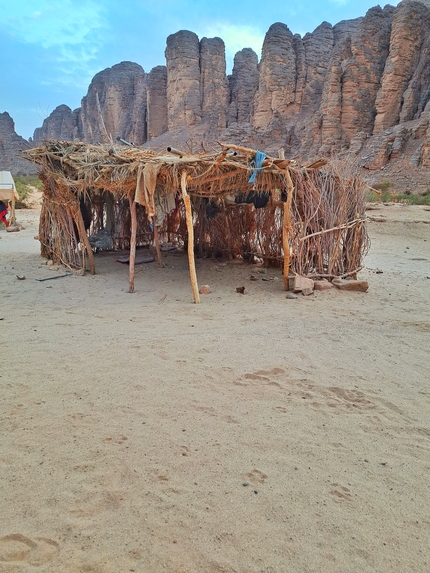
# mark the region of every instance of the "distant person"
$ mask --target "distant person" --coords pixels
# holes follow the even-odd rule
[[[2,201],[0,201],[0,222],[4,223],[6,227],[6,229],[9,225],[8,220],[7,222],[6,217],[8,213],[8,208],[6,204]]]

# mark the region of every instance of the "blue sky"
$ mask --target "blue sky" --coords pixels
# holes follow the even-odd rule
[[[155,66],[165,64],[164,52],[167,36],[182,29],[192,30],[201,38],[220,36],[226,44],[227,72],[231,71],[234,54],[242,48],[252,47],[260,57],[263,38],[272,23],[281,22],[287,24],[291,31],[303,35],[314,30],[323,20],[334,25],[342,20],[363,16],[376,3],[370,0],[318,0],[270,2],[233,0],[192,1],[185,0],[0,0],[0,75],[2,84],[0,92],[0,113],[7,111],[15,121],[15,131],[27,139],[33,132],[58,105],[65,104],[74,109],[78,107],[95,73],[123,61],[132,61],[140,64],[147,73]]]

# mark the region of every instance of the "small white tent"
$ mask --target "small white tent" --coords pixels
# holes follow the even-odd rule
[[[11,210],[9,218],[9,223],[14,224],[15,222],[15,200],[19,199],[18,193],[17,193],[14,180],[10,171],[0,171],[0,201],[9,202]]]

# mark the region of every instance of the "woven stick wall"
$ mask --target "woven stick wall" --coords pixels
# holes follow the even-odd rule
[[[365,185],[347,165],[323,160],[304,167],[291,160],[266,157],[258,168],[255,163],[257,151],[234,145],[220,144],[218,151],[190,154],[172,149],[168,152],[121,146],[112,147],[75,142],[46,141],[44,146],[24,151],[22,156],[40,166],[40,176],[44,184],[44,198],[39,235],[43,254],[76,269],[85,265],[84,254],[89,262],[92,254],[84,248],[77,249],[77,242],[84,243],[82,233],[73,232],[74,225],[79,228],[78,198],[83,195],[92,208],[92,234],[105,226],[109,211],[114,220],[112,227],[115,248],[128,248],[130,241],[130,215],[129,198],[138,200],[136,245],[148,244],[152,239],[152,218],[154,214],[154,197],[159,191],[176,197],[175,207],[159,228],[159,240],[186,246],[188,239],[184,208],[181,196],[181,174],[185,169],[187,189],[193,205],[194,245],[196,253],[205,256],[242,258],[246,261],[262,260],[268,265],[282,265],[286,257],[284,245],[288,244],[288,265],[291,272],[311,276],[344,276],[358,271],[369,244],[365,221]],[[251,195],[268,199],[265,207],[257,208],[259,202],[247,203]],[[286,232],[284,212],[288,203],[288,230]],[[289,200],[286,191],[290,180],[293,187]],[[255,173],[255,182],[249,183],[250,176]]]

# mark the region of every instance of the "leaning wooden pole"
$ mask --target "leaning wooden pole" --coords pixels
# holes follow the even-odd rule
[[[88,255],[90,270],[91,274],[95,275],[95,263],[94,254],[88,238],[87,232],[86,232],[82,214],[79,205],[77,197],[74,202],[75,203],[72,209],[72,216],[77,227],[80,241],[84,245],[84,249],[82,252],[83,264],[83,268],[85,272],[85,251]]]
[[[15,205],[15,189],[13,189],[13,192],[11,202],[11,214],[9,218],[9,224],[16,225]]]
[[[157,217],[155,214],[153,217],[153,228],[154,244],[156,252],[157,260],[158,264],[160,268],[164,266],[162,262],[160,246],[159,242],[159,238],[157,222]]]
[[[292,197],[294,189],[290,174],[288,169],[285,170],[285,175],[287,183],[287,198],[283,206],[283,240],[284,262],[283,274],[284,280],[284,290],[289,290],[289,279],[290,257],[290,249],[289,238],[291,226],[291,211]]]
[[[194,300],[196,304],[200,303],[199,291],[198,286],[195,266],[194,251],[194,233],[191,203],[190,198],[187,192],[187,173],[184,169],[181,174],[181,188],[186,214],[186,220],[188,236],[188,258],[191,282]]]
[[[131,219],[131,229],[130,248],[129,271],[129,293],[134,293],[135,289],[134,287],[135,271],[136,240],[137,228],[136,203],[132,195],[129,195],[129,200]]]

